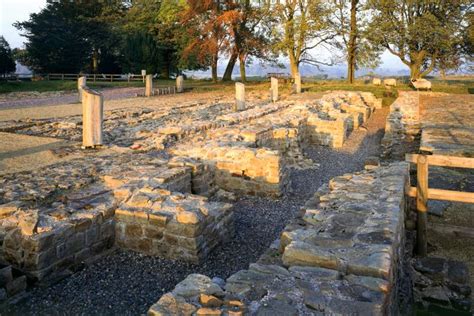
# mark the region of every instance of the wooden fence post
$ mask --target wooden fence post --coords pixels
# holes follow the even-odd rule
[[[417,161],[417,194],[416,198],[417,212],[417,251],[419,255],[423,257],[427,255],[427,212],[428,190],[428,166],[427,157],[423,155],[419,155]]]

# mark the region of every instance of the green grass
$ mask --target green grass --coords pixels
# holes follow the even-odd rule
[[[353,85],[349,84],[343,80],[315,80],[303,83],[303,88],[305,91],[316,92],[323,92],[331,90],[338,90],[361,91],[372,92],[377,98],[383,98],[383,104],[388,105],[392,103],[398,95],[398,90],[414,90],[407,84],[408,80],[401,78],[396,88],[389,90],[382,86],[375,86],[358,79]],[[0,93],[31,91],[43,92],[48,91],[74,91],[78,88],[76,81],[48,81],[37,81],[0,82]],[[442,80],[434,78],[430,78],[433,84],[433,92],[440,92],[458,94],[463,94],[474,93],[474,80],[456,80]],[[186,87],[191,88],[197,92],[206,92],[210,91],[227,92],[234,90],[234,82],[219,82],[215,84],[210,80],[195,80],[189,79],[185,81]],[[115,87],[142,87],[145,85],[141,81],[125,82],[94,82],[88,81],[88,86],[95,89],[101,89]],[[259,81],[253,80],[246,84],[246,91],[261,91],[268,94],[269,84],[267,80]],[[162,86],[175,86],[175,80],[154,80],[155,87]],[[280,83],[280,92],[285,93],[291,91],[291,83],[284,84]]]
[[[37,92],[58,91],[73,91],[77,90],[77,82],[72,80],[68,81],[55,80],[49,81],[44,80],[42,81],[18,81],[0,82],[0,93],[21,92],[29,92],[33,91]],[[88,82],[88,86],[96,89],[100,88],[123,87],[139,87],[145,85],[141,82],[134,81],[129,83],[127,82]]]

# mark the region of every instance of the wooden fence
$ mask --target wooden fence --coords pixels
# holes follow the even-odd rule
[[[416,205],[418,214],[417,225],[417,251],[419,255],[426,256],[427,252],[427,238],[426,234],[427,228],[427,203],[429,199],[436,200],[453,201],[467,203],[474,203],[474,192],[464,192],[449,190],[428,188],[429,166],[435,166],[461,168],[469,168],[474,169],[474,158],[470,158],[436,155],[406,154],[406,162],[415,163],[417,167],[417,187],[409,187],[407,193],[408,196],[416,198]]]
[[[144,81],[144,77],[140,74],[71,74],[53,73],[42,75],[47,80],[76,80],[80,77],[83,76],[87,77],[87,80],[92,82],[101,81],[106,81],[110,82],[119,81],[128,81],[126,82],[135,81]]]

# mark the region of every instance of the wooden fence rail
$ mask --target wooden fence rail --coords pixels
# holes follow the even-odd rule
[[[88,80],[93,82],[100,81],[111,81],[109,82],[118,81],[144,81],[144,77],[140,74],[78,74],[56,73],[49,73],[42,76],[48,80],[76,80],[80,77],[85,76]]]
[[[436,166],[460,168],[474,168],[474,158],[454,157],[450,156],[436,155],[406,154],[406,162],[415,163],[417,167],[417,187],[410,187],[407,191],[408,196],[416,198],[416,202],[418,215],[417,224],[417,251],[419,255],[426,256],[427,252],[427,239],[426,235],[427,227],[427,203],[429,199],[437,200],[452,201],[467,203],[474,203],[474,192],[462,192],[450,190],[428,188],[429,166]]]

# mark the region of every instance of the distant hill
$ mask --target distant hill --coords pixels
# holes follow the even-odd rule
[[[319,69],[317,67],[305,64],[300,67],[300,71],[302,75],[308,77],[326,75],[330,78],[334,79],[337,78],[345,78],[347,70],[345,65],[325,66],[320,66]],[[290,74],[288,63],[282,68],[276,66],[261,64],[263,63],[254,62],[246,67],[247,75],[249,77],[262,76],[266,76],[267,73],[285,73]],[[398,69],[378,68],[374,70],[365,68],[357,71],[355,76],[362,76],[369,73],[374,73],[380,76],[404,76],[409,75],[408,69]],[[202,71],[186,72],[190,75],[199,78],[207,78],[211,76],[210,70],[206,71]],[[225,70],[226,64],[220,64],[218,67],[218,74],[220,78]],[[240,76],[239,67],[240,66],[236,65],[233,72],[233,77],[237,77]]]

